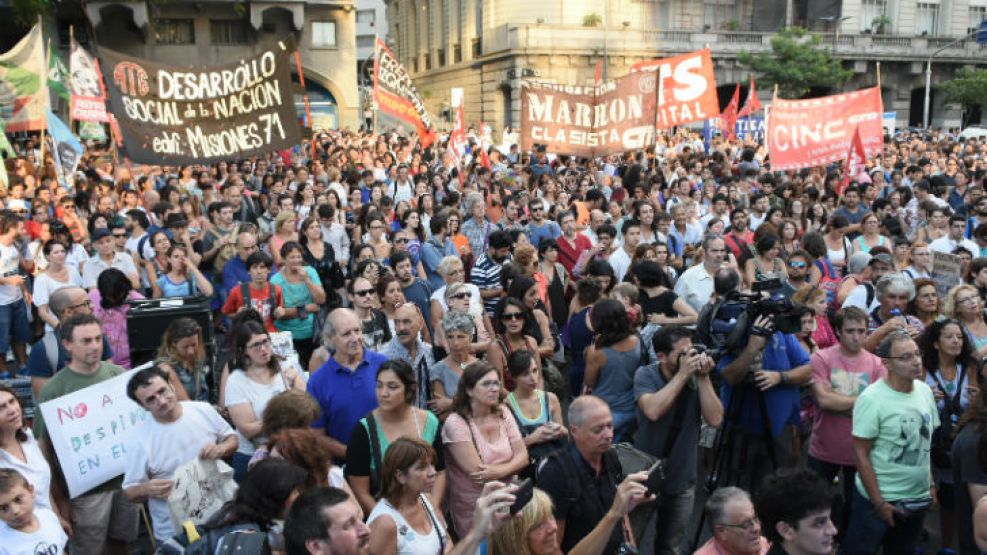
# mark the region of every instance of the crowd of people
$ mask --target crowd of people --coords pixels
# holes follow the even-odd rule
[[[593,160],[521,150],[507,138],[501,150],[471,132],[471,151],[488,150],[456,167],[440,145],[427,149],[395,133],[324,132],[294,150],[208,165],[138,166],[116,163],[107,151],[92,146],[67,184],[31,137],[18,143],[0,213],[0,354],[0,369],[11,379],[29,377],[35,405],[119,376],[139,364],[128,327],[130,300],[180,298],[209,304],[210,322],[171,318],[153,360],[130,376],[126,394],[151,416],[127,450],[125,474],[71,498],[40,410],[29,423],[16,389],[0,386],[0,553],[38,553],[221,552],[309,554],[619,554],[636,552],[646,536],[656,554],[910,554],[920,552],[925,528],[935,528],[941,555],[987,552],[987,402],[979,388],[987,345],[987,143],[935,131],[896,134],[860,175],[844,183],[840,164],[779,173],[759,144],[717,138],[709,145],[682,129],[643,150]],[[194,460],[230,466],[237,493],[197,527],[176,521],[169,507],[176,470]],[[275,333],[290,336],[291,358],[275,348]],[[631,469],[626,453],[649,462]]]

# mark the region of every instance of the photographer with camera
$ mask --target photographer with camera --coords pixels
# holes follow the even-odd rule
[[[691,330],[682,327],[666,326],[656,332],[652,340],[658,362],[638,369],[634,377],[634,394],[638,409],[638,421],[637,448],[661,459],[665,470],[665,478],[661,484],[657,505],[657,524],[654,543],[654,554],[671,555],[681,553],[683,540],[692,513],[697,475],[697,456],[702,418],[711,426],[718,427],[723,419],[723,407],[710,379],[715,363],[701,345],[693,346]]]
[[[721,395],[722,402],[727,408],[726,421],[736,428],[737,439],[731,443],[737,446],[730,455],[730,467],[737,477],[736,484],[754,492],[762,477],[778,467],[792,463],[792,451],[795,428],[799,418],[800,397],[799,386],[809,382],[811,375],[810,359],[794,334],[776,331],[776,316],[761,313],[755,317],[747,336],[747,343],[742,348],[738,345],[724,353],[717,366],[724,379]],[[715,273],[714,284],[718,294],[737,297],[741,282],[740,276],[733,268],[724,268]],[[759,313],[754,308],[756,301],[744,313]]]

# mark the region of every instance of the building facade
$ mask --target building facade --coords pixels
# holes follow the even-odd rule
[[[305,85],[303,89],[295,71],[294,101],[300,118],[305,120],[304,95],[308,95],[313,127],[317,129],[356,128],[360,125],[360,104],[357,76],[356,20],[353,0],[320,0],[253,2],[248,4],[230,1],[173,1],[163,2],[108,0],[91,0],[83,6],[63,1],[47,24],[57,30],[57,42],[52,43],[63,50],[63,58],[68,60],[69,27],[83,46],[92,50],[92,43],[131,55],[178,66],[204,66],[229,63],[254,55],[263,44],[291,35],[297,42]]]
[[[592,84],[599,63],[604,76],[621,76],[636,62],[711,47],[723,105],[738,82],[745,89],[749,70],[737,61],[740,51],[769,51],[771,34],[789,25],[801,25],[821,34],[827,47],[855,73],[846,90],[876,85],[879,61],[885,110],[896,113],[898,127],[922,124],[926,60],[933,54],[933,85],[951,78],[960,67],[987,63],[987,49],[966,37],[987,15],[987,0],[545,0],[535,3],[518,0],[386,0],[390,39],[397,55],[411,73],[430,111],[436,116],[447,113],[451,88],[464,88],[466,122],[483,121],[498,129],[519,124],[520,99],[517,93],[521,78],[578,85]],[[933,89],[931,108],[932,126],[959,127],[962,113],[958,106],[945,105]],[[438,125],[449,125],[448,120],[437,116]],[[815,94],[827,94],[838,91],[818,90]],[[766,101],[771,91],[760,91]]]

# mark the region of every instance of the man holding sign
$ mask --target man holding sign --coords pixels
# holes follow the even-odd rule
[[[69,548],[71,553],[87,553],[126,554],[128,543],[136,540],[139,514],[138,506],[127,501],[121,489],[122,477],[117,477],[68,501],[62,487],[55,487],[61,480],[53,480],[53,495],[61,513],[73,524],[73,535],[69,542]],[[71,317],[59,326],[62,343],[69,355],[69,363],[41,388],[38,405],[110,379],[125,372],[123,368],[102,360],[103,334],[101,323],[91,314],[79,314]],[[35,415],[33,431],[53,469],[59,468],[43,417],[39,410]]]
[[[153,420],[131,447],[124,482],[124,493],[130,501],[137,503],[147,500],[153,524],[155,539],[163,542],[175,534],[167,502],[173,486],[173,477],[177,469],[198,457],[215,460],[231,455],[239,447],[235,432],[210,404],[196,401],[179,402],[175,389],[169,382],[167,373],[156,366],[137,371],[130,379],[127,386],[127,395],[151,414]]]

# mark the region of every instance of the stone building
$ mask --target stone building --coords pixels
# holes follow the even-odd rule
[[[357,79],[356,20],[353,0],[305,0],[294,2],[275,1],[242,3],[227,0],[201,1],[171,0],[166,2],[110,0],[91,0],[82,5],[71,1],[61,2],[45,28],[55,28],[53,45],[62,49],[64,59],[68,60],[69,26],[73,28],[78,41],[92,50],[93,34],[97,45],[158,62],[182,66],[230,63],[253,55],[261,44],[292,34],[298,46],[305,83],[305,90],[295,78],[295,102],[300,118],[304,118],[303,92],[308,94],[314,128],[358,127],[360,123],[360,104]]]
[[[517,93],[522,78],[569,84],[592,84],[599,63],[604,74],[613,77],[625,74],[634,62],[701,49],[708,45],[712,50],[721,100],[725,105],[737,82],[745,89],[749,70],[736,59],[741,51],[768,51],[772,33],[788,25],[801,25],[822,34],[825,45],[855,73],[846,90],[876,85],[876,62],[880,62],[885,110],[897,113],[897,127],[922,124],[926,59],[933,55],[933,84],[949,79],[964,65],[986,63],[987,49],[966,36],[987,16],[987,0],[544,0],[537,2],[518,0],[386,0],[390,40],[440,126],[450,123],[440,115],[447,114],[451,88],[464,88],[466,122],[483,121],[498,129],[519,123],[520,100]],[[960,107],[946,105],[933,90],[931,116],[933,126],[960,126]],[[813,90],[818,95],[837,91]],[[760,91],[766,101],[771,91]]]

